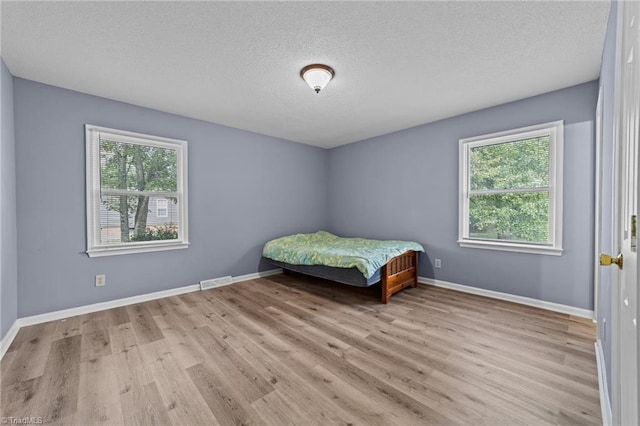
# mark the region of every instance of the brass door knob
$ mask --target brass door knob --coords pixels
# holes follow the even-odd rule
[[[617,257],[613,258],[609,255],[605,254],[600,254],[599,262],[601,266],[609,266],[612,264],[616,264],[620,270],[621,269],[623,268],[623,256],[621,252]]]

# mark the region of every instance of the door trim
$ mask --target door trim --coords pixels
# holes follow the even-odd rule
[[[598,375],[598,379],[600,400],[602,421],[603,421],[603,426],[610,426],[613,424],[612,417],[612,412],[610,395],[608,387],[606,367],[604,357],[603,347],[599,339],[594,343],[595,347],[596,360]]]
[[[601,250],[602,228],[601,218],[602,202],[602,162],[603,140],[603,130],[602,119],[604,100],[604,87],[600,84],[596,110],[595,135],[596,146],[595,149],[595,197],[594,245],[594,286],[593,290],[594,292],[593,317],[596,322],[599,317],[599,293],[601,269],[599,263],[599,255]]]

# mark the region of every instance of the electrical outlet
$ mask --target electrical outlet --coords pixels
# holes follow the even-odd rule
[[[96,275],[95,278],[95,286],[97,287],[104,286],[106,283],[106,275]]]
[[[434,267],[439,269],[440,267],[441,269],[441,259],[435,259],[434,266]]]

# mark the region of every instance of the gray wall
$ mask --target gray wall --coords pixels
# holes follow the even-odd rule
[[[424,244],[428,255],[421,257],[419,272],[421,276],[588,309],[593,309],[593,285],[594,121],[598,87],[596,81],[558,91],[436,122],[332,149],[329,153],[329,229],[341,235],[377,238],[403,238],[416,240]],[[458,139],[556,120],[565,120],[564,155],[564,251],[561,257],[458,247]],[[433,269],[434,258],[442,258],[442,269]]]
[[[425,244],[428,254],[422,257],[419,275],[589,309],[593,307],[592,275],[593,231],[594,117],[598,85],[594,82],[437,122],[326,151],[270,137],[151,110],[20,79],[13,78],[17,177],[18,278],[18,313],[20,317],[193,284],[201,280],[226,275],[240,275],[271,268],[259,262],[263,242],[280,235],[326,229],[347,236],[414,239]],[[565,120],[564,221],[564,254],[560,257],[461,248],[457,245],[458,139],[560,119]],[[84,182],[84,123],[189,140],[189,216],[191,247],[185,250],[90,259],[86,256]],[[107,274],[107,285],[101,289],[93,286],[95,274]],[[434,258],[442,259],[443,269],[433,269]]]
[[[2,339],[17,318],[17,257],[16,246],[17,242],[16,231],[16,183],[14,127],[13,78],[2,59],[0,59],[0,210],[0,339]]]
[[[603,89],[602,128],[603,141],[602,150],[602,195],[601,218],[602,227],[600,252],[614,254],[612,225],[613,221],[613,180],[614,118],[615,63],[616,41],[617,4],[614,0],[611,6],[604,47],[600,78],[600,84]],[[607,375],[608,386],[611,396],[611,382],[612,378],[611,365],[611,339],[612,335],[611,324],[612,300],[612,270],[608,268],[599,268],[600,279],[598,295],[598,338],[602,344]]]
[[[289,233],[315,231],[326,227],[327,208],[326,189],[326,152],[321,149],[244,131],[173,115],[15,78],[14,82],[18,229],[18,313],[21,317],[198,283],[200,280],[222,276],[247,274],[272,267],[260,263],[262,245],[269,239]],[[187,140],[189,152],[189,226],[191,246],[184,250],[94,258],[87,258],[85,230],[85,123],[167,137]],[[93,286],[95,274],[106,274],[106,286],[98,289]]]

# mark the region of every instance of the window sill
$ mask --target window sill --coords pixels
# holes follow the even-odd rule
[[[188,248],[189,244],[188,242],[178,242],[180,243],[137,245],[131,246],[133,245],[110,247],[105,247],[95,248],[87,250],[88,257],[101,257],[117,255],[142,253],[162,251],[171,250],[184,249]]]
[[[525,244],[517,243],[501,242],[463,239],[465,240],[458,240],[460,247],[469,248],[475,248],[493,250],[516,252],[522,253],[537,254],[557,256],[561,256],[563,249],[557,247]]]

